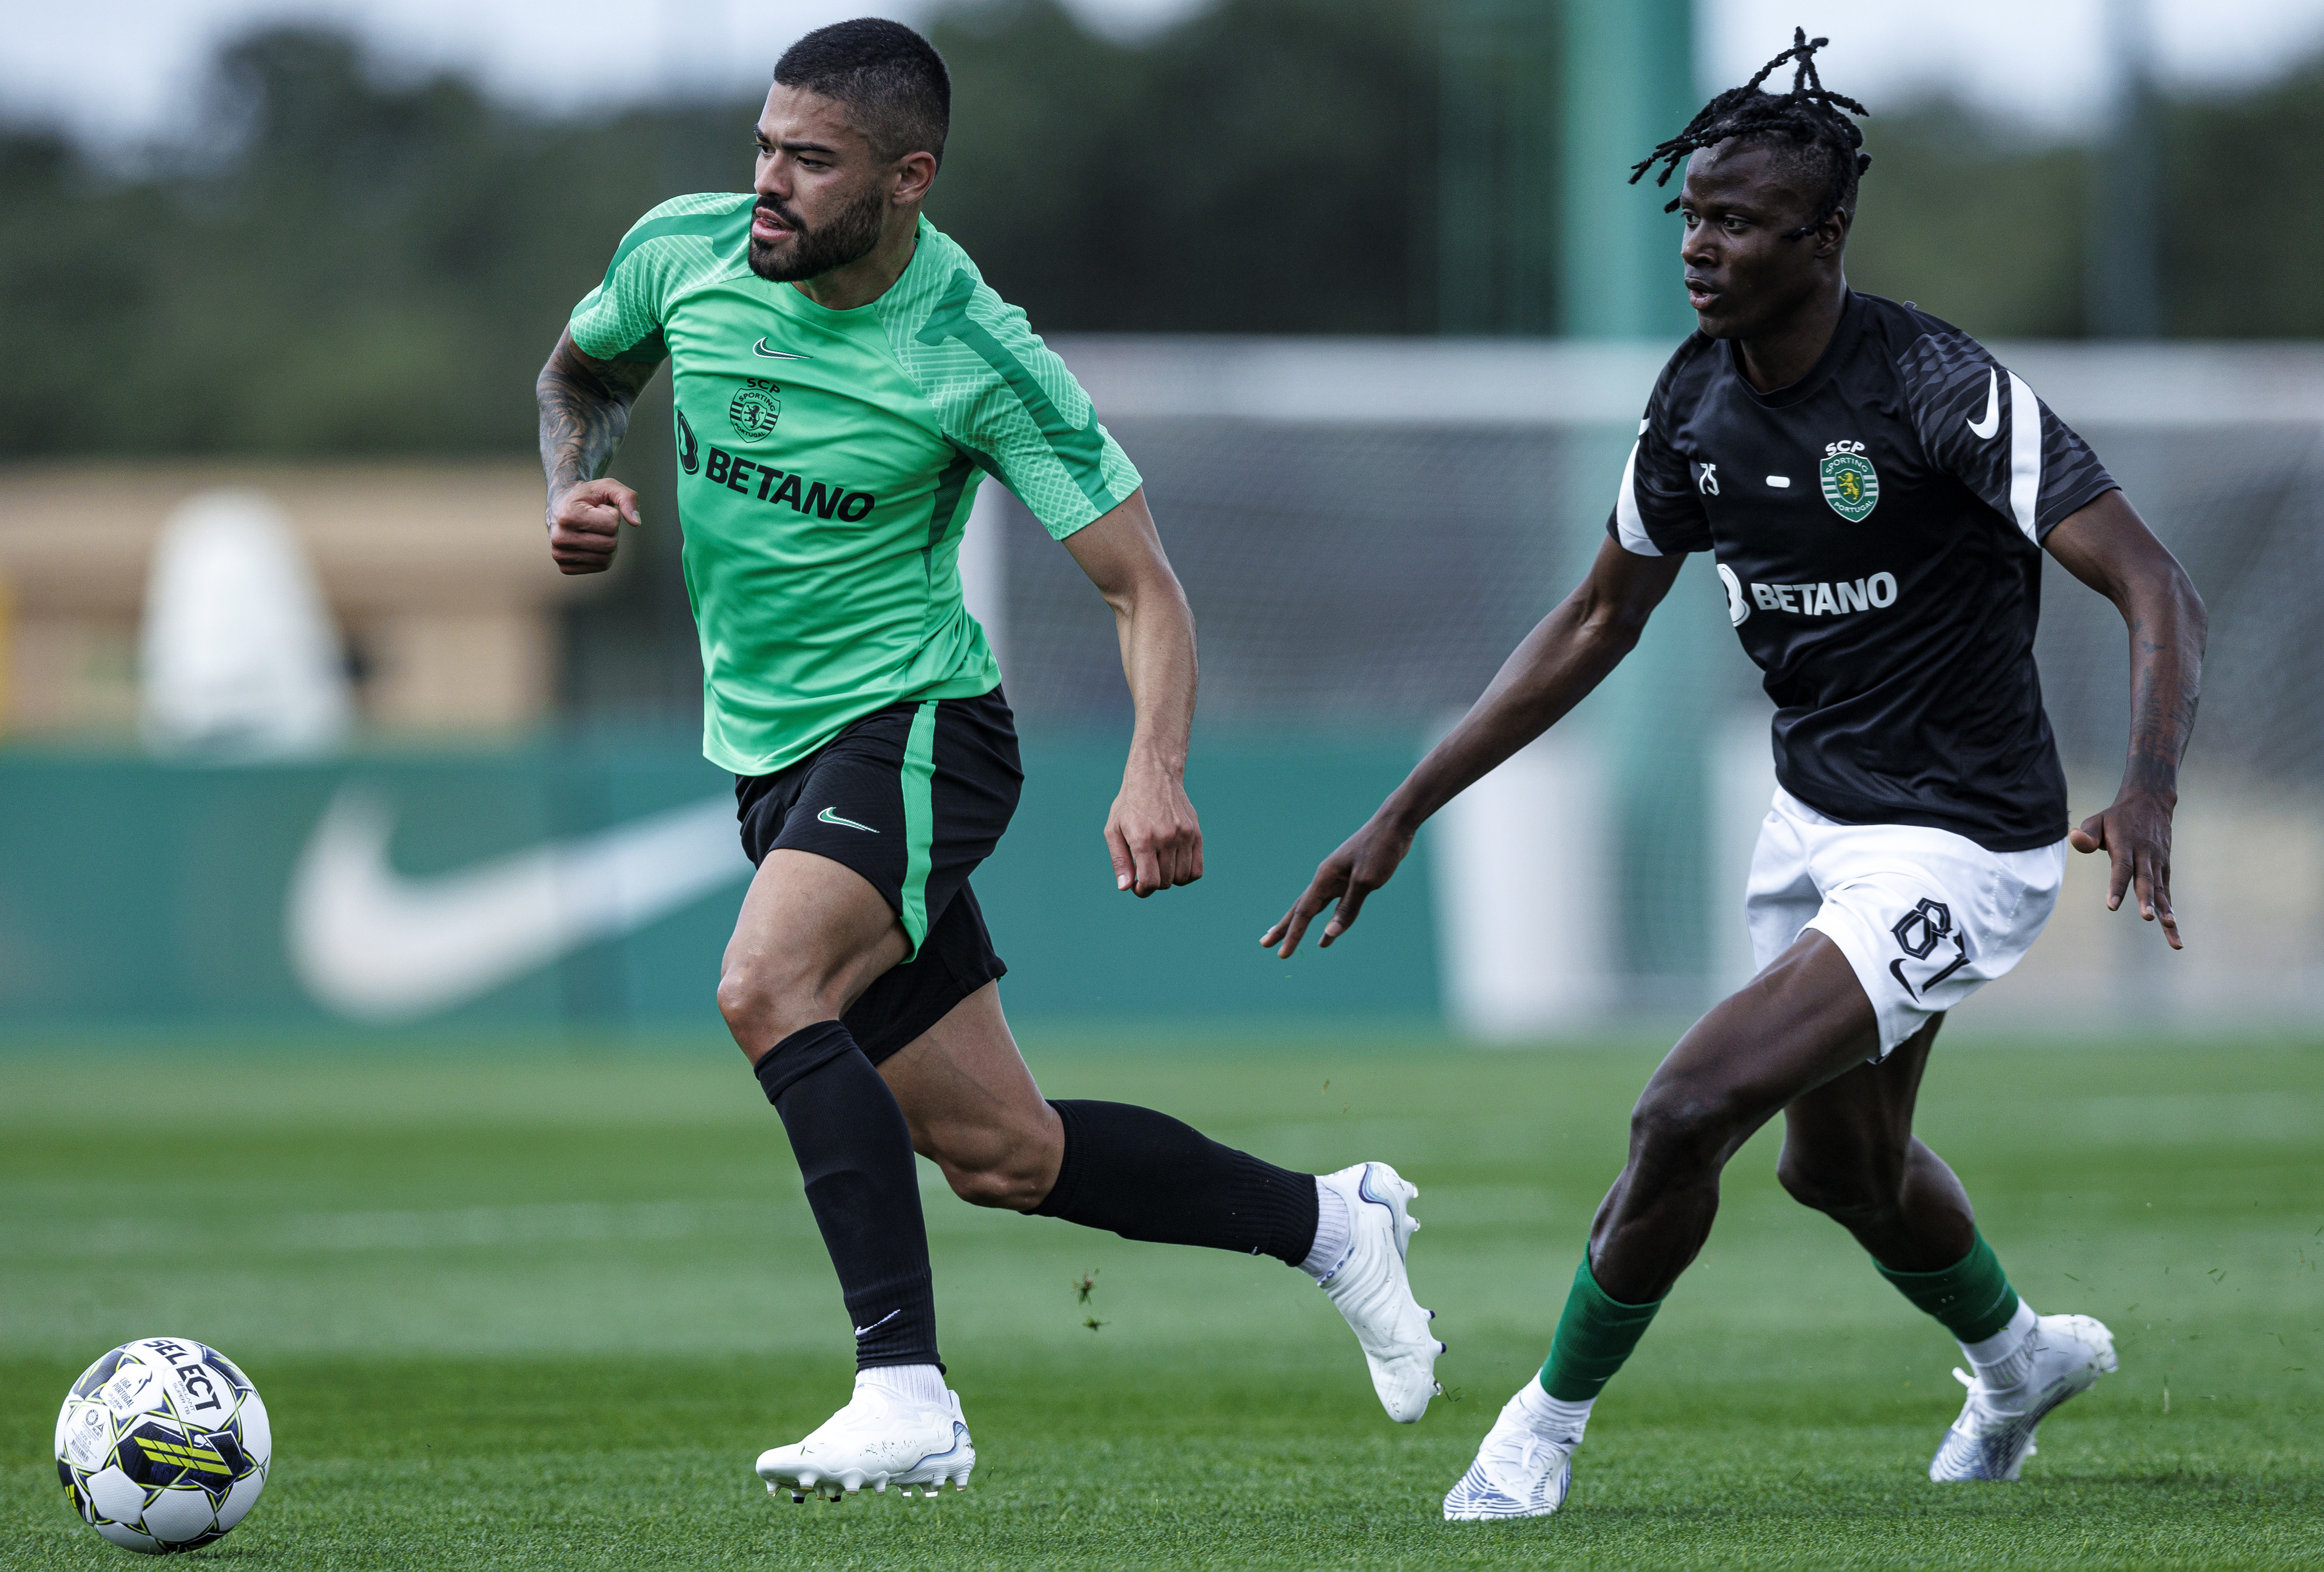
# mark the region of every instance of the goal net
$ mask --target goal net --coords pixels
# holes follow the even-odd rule
[[[1057,344],[1138,465],[1202,630],[1204,735],[1361,733],[1400,739],[1413,753],[1472,699],[1521,635],[1573,585],[1596,549],[1662,347],[1540,342],[1073,338]],[[2050,934],[1978,1017],[2116,1028],[2127,1019],[2300,1018],[2324,1009],[2324,349],[2299,347],[2001,345],[1997,352],[2087,438],[2207,597],[2211,629],[2202,715],[2184,782],[2173,881],[2190,948],[2166,958],[2159,936],[2126,915],[2107,916],[2098,859],[2078,859]],[[1572,717],[1440,817],[1428,839],[1446,1004],[1471,1029],[1504,1036],[1572,1029],[1610,1012],[1693,1010],[1750,972],[1740,912],[1743,870],[1772,786],[1765,698],[1729,626],[1723,593],[1708,563],[1692,561],[1626,665]],[[1074,564],[991,486],[964,558],[974,601],[996,630],[1012,702],[1033,727],[1118,726],[1127,708],[1111,623]],[[2037,656],[2078,818],[2110,800],[2128,722],[2126,631],[2113,607],[2049,564]],[[1315,825],[1316,855],[1351,826]]]

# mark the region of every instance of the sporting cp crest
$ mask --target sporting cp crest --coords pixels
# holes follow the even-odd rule
[[[1851,522],[1862,521],[1873,512],[1878,501],[1879,486],[1876,467],[1864,455],[1865,443],[1844,441],[1830,444],[1820,467],[1821,488],[1825,500],[1836,513]]]
[[[773,433],[782,409],[779,385],[771,382],[754,378],[747,380],[731,402],[728,411],[730,423],[738,437],[750,440],[761,439]]]

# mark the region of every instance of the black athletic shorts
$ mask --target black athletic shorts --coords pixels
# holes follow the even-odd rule
[[[738,816],[743,849],[755,866],[776,848],[809,852],[842,863],[873,884],[896,911],[915,949],[906,960],[874,981],[842,1020],[857,1043],[875,1065],[917,1039],[964,999],[1005,973],[966,879],[994,848],[1014,813],[1023,781],[1012,713],[999,688],[982,697],[901,702],[855,721],[814,754],[776,774],[737,777]]]

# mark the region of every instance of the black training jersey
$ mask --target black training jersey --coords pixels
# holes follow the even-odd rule
[[[2065,787],[2034,661],[2043,538],[2059,521],[2116,485],[2086,443],[1970,336],[1912,307],[1851,291],[1830,346],[1804,378],[1768,394],[1750,386],[1732,343],[1692,335],[1665,365],[1647,407],[1608,531],[1628,550],[1644,555],[1712,550],[1737,632],[1777,707],[1773,736],[1777,779],[1799,800],[1840,822],[1909,824],[1949,829],[1997,852],[2046,846],[2065,834]]]

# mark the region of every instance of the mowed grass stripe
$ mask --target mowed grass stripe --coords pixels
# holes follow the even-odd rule
[[[48,1455],[57,1401],[87,1361],[128,1336],[168,1332],[215,1340],[259,1382],[274,1419],[279,1471],[257,1512],[210,1557],[302,1567],[530,1566],[2296,1566],[2324,1559],[2324,1135],[2271,1111],[2324,1102],[2324,1053],[2301,1044],[1944,1048],[1931,1072],[1923,1129],[1966,1178],[2003,1258],[2036,1307],[2099,1314],[2121,1335],[2125,1370],[2052,1419],[2021,1485],[1963,1491],[1927,1484],[1926,1458],[1958,1403],[1957,1350],[1874,1276],[1840,1231],[1780,1194],[1767,1135],[1738,1158],[1710,1246],[1598,1413],[1568,1511],[1542,1523],[1445,1526],[1434,1503],[1542,1347],[1651,1055],[1635,1051],[1480,1053],[1427,1041],[1334,1054],[1308,1036],[1176,1054],[1033,1043],[1046,1091],[1152,1102],[1277,1161],[1318,1167],[1386,1156],[1422,1185],[1415,1279],[1449,1342],[1445,1396],[1410,1429],[1380,1417],[1347,1331],[1305,1280],[1266,1261],[1137,1245],[1051,1221],[975,1212],[929,1192],[945,1348],[983,1458],[967,1495],[796,1506],[769,1501],[748,1472],[755,1451],[818,1423],[846,1391],[846,1324],[778,1128],[724,1049],[581,1059],[542,1054],[11,1059],[0,1207],[0,1566],[92,1566],[119,1555],[63,1516]],[[142,1084],[204,1138],[171,1141],[168,1183],[152,1182],[153,1155],[85,1116]],[[111,1227],[139,1248],[115,1253],[73,1244]],[[1070,1283],[1093,1270],[1099,1287],[1084,1310]]]

